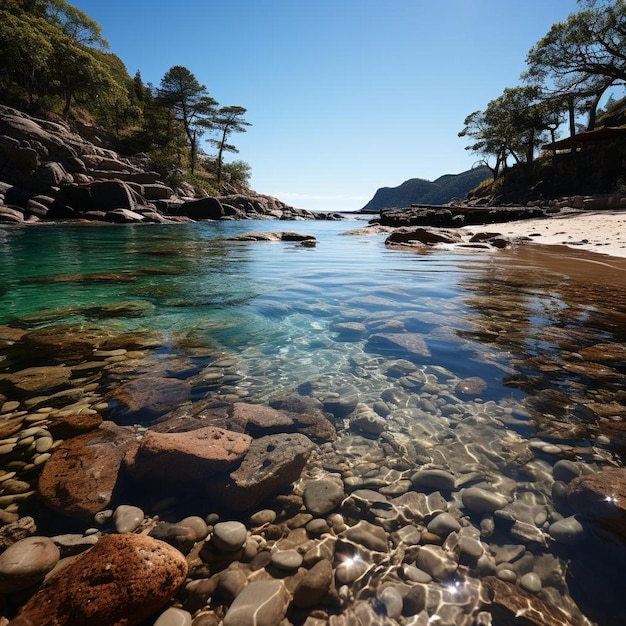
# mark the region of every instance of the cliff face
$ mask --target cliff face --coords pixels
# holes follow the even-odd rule
[[[435,205],[448,203],[454,198],[463,198],[483,181],[491,177],[491,172],[486,168],[480,167],[454,175],[445,175],[433,181],[416,178],[407,180],[399,186],[392,188],[386,187],[378,189],[373,198],[361,210],[365,212],[372,211],[378,211],[382,209],[408,207],[414,204],[431,204]]]
[[[13,224],[43,220],[79,219],[108,222],[147,222],[160,223],[212,219],[334,219],[334,214],[319,214],[291,207],[272,197],[252,192],[246,195],[236,194],[215,198],[185,182],[163,180],[158,172],[152,171],[148,155],[121,156],[98,139],[98,133],[92,128],[88,138],[72,131],[66,123],[35,118],[15,109],[0,105],[0,223]]]

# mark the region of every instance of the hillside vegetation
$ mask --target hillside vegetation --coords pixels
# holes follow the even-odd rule
[[[220,106],[187,68],[175,65],[164,75],[158,87],[144,84],[139,71],[131,78],[122,60],[111,51],[99,25],[86,14],[64,0],[3,0],[0,4],[0,103],[39,117],[70,124],[72,130],[90,140],[95,133],[105,145],[123,155],[146,153],[151,159],[153,169],[159,172],[164,180],[184,179],[212,195],[246,191],[250,175],[250,166],[242,161],[224,162],[224,152],[238,152],[231,138],[233,133],[244,132],[249,125],[243,117],[247,109],[240,106]],[[203,138],[216,148],[216,155],[209,155],[200,148]]]

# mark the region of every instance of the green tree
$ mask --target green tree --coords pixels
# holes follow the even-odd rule
[[[223,164],[222,171],[224,175],[228,177],[228,181],[232,184],[235,185],[248,187],[250,182],[251,173],[252,173],[251,167],[247,162],[240,160],[236,160],[231,162]]]
[[[54,38],[53,43],[54,52],[51,58],[50,75],[51,82],[63,99],[63,116],[67,117],[74,101],[82,99],[96,103],[100,97],[110,99],[121,96],[121,87],[115,80],[106,64],[96,58],[90,51],[67,36],[59,32]]]
[[[239,106],[226,106],[220,108],[213,117],[211,124],[212,129],[218,133],[218,138],[208,140],[212,145],[216,146],[218,150],[217,163],[217,186],[221,184],[223,164],[223,155],[225,151],[238,153],[238,149],[234,145],[227,143],[231,134],[237,132],[246,132],[246,127],[251,126],[251,124],[242,118],[246,112],[246,108]]]
[[[469,137],[474,141],[465,148],[477,153],[483,157],[481,163],[488,167],[492,172],[494,179],[507,169],[509,157],[516,163],[524,162],[531,163],[536,149],[545,138],[544,134],[554,121],[554,111],[542,103],[538,98],[539,92],[537,87],[524,86],[505,89],[502,95],[489,102],[485,110],[472,113],[465,120],[465,128],[459,133],[459,137]],[[496,160],[489,162],[492,157]]]
[[[51,40],[54,33],[52,28],[42,19],[28,15],[17,16],[10,12],[2,10],[0,14],[0,85],[6,93],[14,86],[24,90],[30,107],[34,106],[36,95],[40,91],[43,76],[49,64],[53,51]]]
[[[589,113],[588,130],[594,129],[598,104],[606,91],[611,86],[626,81],[626,3],[621,0],[579,0],[580,10],[568,17],[565,21],[554,24],[543,38],[529,51],[527,58],[528,70],[521,76],[527,83],[540,86],[547,95],[570,95],[579,103],[584,101]]]
[[[108,49],[109,45],[107,41],[103,38],[101,27],[91,18],[82,11],[70,4],[64,0],[47,0],[47,5],[45,13],[46,19],[64,33],[79,43],[86,45],[103,49]]]
[[[169,69],[162,79],[158,91],[158,96],[160,100],[174,111],[177,118],[182,123],[190,151],[190,165],[191,173],[194,174],[197,158],[199,137],[204,133],[204,129],[211,127],[211,123],[217,103],[208,93],[206,86],[200,84],[192,73],[186,68],[182,66],[175,66]]]

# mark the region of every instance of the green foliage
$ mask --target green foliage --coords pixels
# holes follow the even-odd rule
[[[218,133],[218,139],[209,139],[209,142],[218,148],[217,165],[217,185],[221,185],[223,164],[223,153],[226,151],[237,153],[238,149],[233,145],[226,142],[232,133],[239,132],[246,132],[246,127],[251,126],[251,124],[242,118],[246,111],[245,107],[238,106],[225,106],[216,111],[212,117],[210,127]]]
[[[576,129],[576,116],[585,110],[589,116],[587,130],[593,129],[596,122],[596,111],[601,98],[610,86],[626,81],[626,3],[621,0],[579,0],[580,10],[564,21],[553,25],[545,36],[529,52],[527,58],[527,71],[521,75],[525,85],[504,90],[502,95],[488,103],[485,110],[472,112],[465,120],[465,128],[458,134],[471,140],[466,149],[477,153],[491,170],[495,180],[502,173],[506,173],[512,159],[513,164],[531,163],[538,148],[548,140],[555,141],[560,127],[569,119],[570,133]],[[521,180],[524,175],[518,167],[515,175]]]
[[[63,0],[48,0],[45,15],[47,21],[77,42],[89,46],[93,46],[105,49],[109,47],[108,42],[103,38],[101,27],[92,19],[82,11]]]
[[[162,104],[172,110],[177,118],[183,125],[190,151],[190,161],[191,173],[193,174],[197,162],[198,142],[206,128],[211,128],[217,102],[208,95],[207,88],[199,83],[193,74],[186,68],[182,66],[174,66],[163,76],[158,92],[158,97]]]
[[[251,166],[247,162],[240,160],[236,160],[222,165],[222,175],[231,185],[248,187],[249,185],[252,172]]]
[[[218,108],[218,104],[185,66],[174,66],[164,75],[158,89],[144,84],[140,72],[131,77],[121,59],[109,51],[100,26],[86,14],[64,0],[0,0],[0,101],[14,106],[59,113],[71,119],[95,121],[117,137],[128,149],[149,153],[162,176],[187,176],[183,171],[188,168],[194,183],[214,194],[220,185],[223,170],[224,178],[236,185],[248,185],[251,167],[242,161],[222,164],[223,151],[237,152],[237,148],[226,140],[233,132],[245,132],[244,108],[236,106]],[[208,170],[198,169],[199,140],[207,131],[218,133],[219,158]]]

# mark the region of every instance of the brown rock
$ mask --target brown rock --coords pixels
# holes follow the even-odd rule
[[[256,507],[269,496],[284,489],[298,479],[305,464],[315,445],[306,435],[297,434],[284,434],[270,435],[254,440],[240,467],[231,474],[232,483],[228,487],[229,505],[238,510],[249,510]]]
[[[481,377],[470,377],[460,380],[455,387],[455,393],[459,396],[463,397],[474,396],[478,396],[487,389],[487,383]]]
[[[75,415],[59,416],[55,415],[51,418],[51,422],[47,427],[55,439],[66,439],[95,430],[102,424],[103,419],[98,413],[80,413]]]
[[[190,386],[187,381],[171,378],[145,376],[136,378],[120,385],[105,397],[106,401],[113,403],[114,408],[113,417],[118,423],[132,423],[149,421],[174,409],[189,398]]]
[[[68,325],[62,326],[48,327],[32,331],[23,336],[20,341],[15,344],[14,349],[26,358],[33,358],[41,362],[50,360],[66,364],[82,361],[90,357],[95,349],[99,347],[105,336],[101,329],[87,328],[79,326]]]
[[[168,544],[142,535],[125,534],[105,536],[89,551],[76,559],[49,580],[44,585],[26,604],[15,619],[11,622],[11,626],[38,626],[44,624],[51,626],[132,626],[138,624],[156,612],[172,598],[184,581],[187,573],[187,564],[182,554]]]
[[[573,479],[568,485],[568,503],[575,512],[612,530],[626,539],[626,468],[610,468],[591,474],[587,474]]]
[[[294,606],[301,608],[309,608],[321,602],[328,593],[330,591],[334,576],[332,565],[328,560],[321,560],[308,571],[304,575],[296,587],[293,600]]]
[[[105,181],[96,183],[90,185],[91,199],[92,203],[90,209],[97,211],[107,211],[120,208],[132,211],[136,210],[136,205],[133,194],[130,188],[126,183],[119,181]]]
[[[293,421],[289,415],[285,413],[272,408],[254,404],[239,403],[235,403],[232,407],[230,416],[229,425],[231,429],[236,432],[247,432],[254,436],[258,436],[271,434],[279,432],[284,432],[293,426]]]
[[[61,365],[51,366],[32,367],[10,374],[4,375],[4,381],[11,385],[16,393],[24,394],[41,393],[54,390],[67,383],[71,375],[71,369]]]
[[[439,243],[458,243],[461,239],[458,233],[454,233],[440,230],[428,230],[424,228],[402,227],[393,232],[385,241],[385,245],[400,244],[420,244],[431,245]]]
[[[271,406],[288,414],[293,421],[292,431],[302,433],[317,443],[322,443],[335,440],[337,436],[335,427],[322,411],[311,398],[305,398],[295,394],[285,398],[271,402]]]
[[[113,500],[118,481],[118,477],[124,456],[130,447],[138,445],[132,435],[123,429],[111,426],[94,431],[63,442],[53,453],[44,466],[39,479],[39,493],[45,503],[53,509],[63,514],[87,519],[91,519],[95,513],[108,507]]]
[[[550,605],[516,585],[512,585],[492,576],[487,576],[482,581],[485,594],[486,607],[494,619],[494,624],[501,626],[513,625],[518,626],[582,626],[582,620],[573,618],[555,606]]]
[[[3,524],[0,528],[0,551],[4,551],[10,546],[22,540],[35,534],[37,529],[34,519],[29,516],[12,520],[2,519]],[[3,517],[10,514],[3,511]]]
[[[166,482],[190,485],[201,483],[216,474],[225,474],[243,459],[250,446],[252,439],[247,435],[211,426],[187,432],[177,433],[159,433],[148,431],[135,452],[128,455],[126,464],[130,473],[140,479],[161,480]]]

